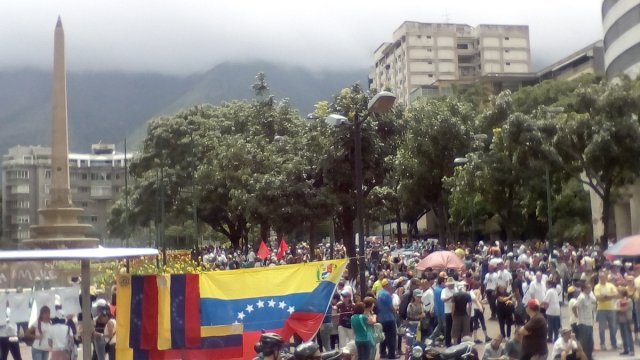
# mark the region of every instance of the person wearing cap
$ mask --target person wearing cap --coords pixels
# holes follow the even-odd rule
[[[528,301],[526,308],[527,315],[529,316],[529,321],[517,331],[523,336],[522,347],[522,355],[521,359],[540,360],[546,359],[548,352],[546,340],[547,336],[547,324],[546,320],[540,311],[540,302],[534,298]]]
[[[378,321],[382,326],[385,338],[380,345],[380,352],[382,358],[395,359],[397,335],[397,326],[396,328],[397,315],[396,308],[394,307],[391,293],[392,291],[392,286],[388,279],[384,279],[381,283],[383,289],[379,292],[377,300],[378,316]]]
[[[446,282],[446,287],[442,291],[441,295],[441,299],[444,304],[445,324],[444,323],[445,345],[447,347],[451,346],[451,333],[453,321],[453,297],[455,289],[455,282],[453,278],[449,277]]]
[[[617,347],[617,341],[616,336],[617,330],[616,307],[616,301],[618,297],[618,291],[615,285],[609,282],[608,281],[608,273],[604,270],[599,273],[599,283],[594,288],[594,293],[597,300],[597,309],[596,318],[599,325],[599,337],[601,350],[606,350],[605,341],[605,331],[608,325],[611,344],[612,348],[616,351]]]
[[[70,328],[66,324],[66,319],[64,313],[60,308],[56,312],[55,316],[51,321],[51,325],[49,334],[48,345],[51,349],[50,354],[50,360],[70,360],[70,355],[69,351],[71,343],[75,348],[75,344],[73,341],[73,335]]]
[[[415,333],[415,341],[421,341],[423,336],[421,329],[422,328],[421,323],[426,317],[426,316],[422,302],[423,293],[421,289],[415,289],[412,294],[412,301],[408,304],[406,318],[407,316],[407,324],[410,332]],[[407,340],[407,348],[412,348],[414,343],[408,337]]]
[[[339,316],[338,327],[339,347],[343,348],[349,341],[354,340],[354,334],[351,325],[350,319],[353,314],[354,310],[354,304],[352,300],[352,296],[350,292],[344,290],[341,294],[342,300],[336,305]]]
[[[567,290],[567,295],[569,300],[568,304],[569,310],[569,322],[572,330],[577,337],[578,332],[578,328],[577,321],[578,320],[577,313],[576,302],[577,304],[577,298],[581,291],[574,286],[569,286]]]
[[[575,337],[570,328],[565,328],[561,330],[561,335],[555,342],[552,351],[551,360],[570,360],[577,359],[577,355],[578,345],[575,339]]]

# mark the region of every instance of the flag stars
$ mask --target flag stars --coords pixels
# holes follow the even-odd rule
[[[243,320],[245,316],[244,312],[239,312],[237,318],[241,320]]]
[[[281,309],[285,309],[286,305],[287,304],[283,301],[279,302],[279,308]]]
[[[260,300],[259,300],[256,305],[257,305],[258,308],[263,308],[264,306],[264,301]]]
[[[253,312],[254,310],[253,305],[247,305],[247,306],[245,310],[246,311],[249,313]]]
[[[275,307],[276,302],[272,299],[268,301],[268,306],[272,308]]]
[[[295,311],[295,307],[291,306],[289,306],[287,311],[290,315],[291,314]]]

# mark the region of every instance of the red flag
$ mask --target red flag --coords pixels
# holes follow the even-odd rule
[[[270,254],[270,252],[264,241],[262,240],[258,251],[256,256],[264,260],[268,258]]]
[[[280,243],[279,248],[277,254],[277,259],[280,260],[285,257],[286,253],[287,250],[288,252],[288,246],[284,240],[283,238]]]

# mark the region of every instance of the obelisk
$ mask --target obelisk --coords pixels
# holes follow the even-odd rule
[[[73,207],[70,194],[68,151],[68,133],[67,104],[64,31],[60,17],[58,17],[54,37],[54,55],[52,101],[52,142],[51,171],[52,185],[50,191],[51,198],[46,208],[38,210],[40,217],[39,223],[30,227],[31,235],[30,239],[23,241],[22,246],[33,248],[78,248],[97,247],[98,239],[85,237],[85,235],[92,227],[91,225],[78,223],[78,217],[84,210],[80,208]]]
[[[51,158],[52,180],[50,207],[57,208],[71,207],[68,158],[68,131],[66,77],[65,56],[64,32],[60,16],[58,18],[54,34],[53,88],[52,99],[52,154]]]

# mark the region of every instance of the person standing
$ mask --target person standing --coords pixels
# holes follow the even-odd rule
[[[381,283],[383,289],[379,292],[377,301],[378,313],[378,321],[382,326],[385,337],[384,341],[380,345],[380,351],[381,357],[391,359],[396,359],[395,353],[397,336],[396,319],[397,314],[392,299],[392,287],[388,279],[384,279]]]
[[[500,332],[503,338],[507,339],[511,337],[511,331],[513,324],[514,311],[514,307],[513,296],[508,293],[504,285],[498,285],[496,292],[497,304],[496,308],[499,324]]]
[[[51,349],[51,356],[50,360],[65,360],[74,359],[73,354],[69,352],[71,346],[75,347],[75,343],[73,338],[73,334],[71,330],[66,324],[66,319],[62,310],[57,310],[56,314],[51,323],[49,345]]]
[[[535,279],[530,283],[528,288],[526,292],[523,297],[523,303],[528,303],[529,300],[534,299],[538,300],[540,303],[544,299],[546,292],[546,285],[541,272],[539,270],[535,275]]]
[[[413,291],[413,301],[408,305],[407,310],[407,324],[409,331],[415,334],[415,340],[419,342],[422,340],[423,336],[421,329],[421,325],[422,321],[426,318],[422,302],[422,290],[417,289]],[[410,341],[412,337],[407,337],[407,348],[412,350],[413,346],[413,341]]]
[[[343,290],[342,295],[343,300],[337,304],[337,310],[339,315],[338,330],[339,343],[339,347],[342,348],[350,341],[354,339],[353,331],[351,327],[351,323],[350,319],[353,314],[353,309],[354,305],[352,301],[351,293],[347,290]]]
[[[497,320],[496,301],[495,292],[496,292],[498,281],[498,276],[493,265],[488,265],[490,266],[489,271],[486,275],[484,281],[486,297],[491,311],[491,315],[490,320]]]
[[[472,306],[471,298],[470,294],[465,291],[465,283],[459,283],[458,291],[453,296],[452,301],[453,305],[452,318],[452,328],[451,332],[452,342],[456,344],[460,344],[462,337],[471,335],[470,326],[471,322],[470,318]]]
[[[485,342],[491,341],[491,338],[487,334],[487,330],[484,315],[484,307],[481,301],[480,283],[474,283],[474,289],[470,292],[472,303],[472,310],[473,314],[471,322],[471,328],[473,335],[474,343],[479,344],[484,343],[477,339],[477,330],[481,329],[484,335]]]
[[[444,333],[445,319],[444,304],[442,300],[441,296],[444,286],[443,286],[446,279],[442,276],[438,276],[437,283],[433,286],[434,294],[434,310],[436,322],[436,325],[429,339],[435,341]]]
[[[8,359],[8,355],[10,352],[14,360],[22,360],[20,349],[20,345],[18,335],[18,327],[16,323],[10,321],[9,313],[11,309],[8,309],[7,312],[6,325],[0,327],[0,332],[2,333],[2,337],[0,337],[0,359],[6,360]]]
[[[452,315],[453,309],[453,299],[455,283],[454,279],[451,277],[449,277],[446,282],[446,287],[442,291],[441,295],[441,299],[444,305],[445,327],[444,325],[445,341],[445,346],[450,348],[451,344],[451,334],[453,319]]]
[[[51,325],[50,320],[51,311],[48,306],[41,306],[35,329],[36,330],[35,339],[32,346],[32,360],[48,360],[50,347],[49,344]]]
[[[597,309],[596,318],[599,325],[600,350],[606,350],[605,341],[605,329],[608,324],[610,338],[612,349],[617,350],[617,344],[616,335],[617,331],[616,312],[616,300],[618,296],[617,288],[612,284],[608,282],[608,274],[604,271],[599,272],[599,282],[594,288],[594,293],[597,300]]]
[[[626,355],[635,356],[634,351],[634,344],[631,329],[633,306],[632,300],[629,298],[627,289],[623,288],[620,291],[620,298],[617,303],[617,318],[623,342],[623,351],[619,355]]]
[[[547,335],[547,323],[540,311],[540,304],[537,299],[532,299],[527,303],[526,310],[529,320],[525,325],[518,330],[523,337],[522,344],[522,354],[520,358],[522,360],[542,360],[546,359],[548,352],[546,341]]]
[[[365,312],[366,306],[364,302],[359,302],[354,305],[353,314],[350,319],[355,338],[355,342],[357,351],[358,359],[371,360],[373,357],[375,344],[373,337],[373,325],[376,322],[375,315],[369,317]],[[370,301],[371,309],[373,306],[373,301]]]
[[[334,349],[333,343],[331,340],[331,336],[334,331],[334,323],[338,323],[333,319],[337,320],[338,316],[337,305],[340,300],[340,294],[334,294],[328,307],[324,318],[319,331],[320,341],[321,339],[323,351],[330,351]]]
[[[577,320],[577,325],[578,329],[577,336],[578,341],[581,345],[588,359],[593,360],[593,350],[594,346],[593,335],[594,315],[596,307],[597,301],[589,282],[584,282],[582,286],[582,291],[578,296],[574,307]]]
[[[556,284],[552,280],[548,280],[547,285],[547,291],[543,301],[543,306],[546,310],[546,315],[548,323],[548,343],[554,343],[558,339],[561,326],[560,300]]]

